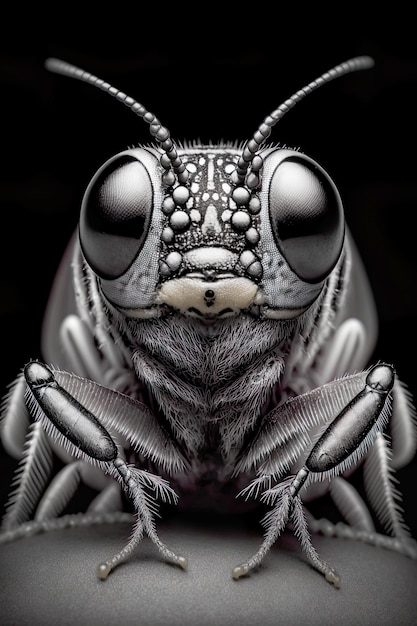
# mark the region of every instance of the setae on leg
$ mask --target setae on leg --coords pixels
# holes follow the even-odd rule
[[[263,520],[266,530],[264,541],[256,554],[246,562],[233,569],[233,578],[238,579],[260,564],[264,557],[290,521],[294,523],[295,533],[312,566],[325,575],[327,580],[338,587],[340,582],[338,574],[328,565],[320,559],[312,544],[302,508],[302,503],[299,493],[305,483],[336,476],[346,470],[365,454],[385,424],[387,417],[386,404],[394,383],[394,372],[391,366],[381,364],[374,367],[367,375],[363,389],[354,397],[329,425],[313,447],[304,465],[296,475],[265,491],[261,499],[274,507]],[[263,477],[259,477],[253,482],[258,484]]]
[[[57,382],[52,371],[44,363],[32,362],[26,366],[24,373],[31,394],[29,400],[36,418],[41,421],[47,433],[66,448],[73,455],[96,464],[120,482],[126,494],[133,504],[137,517],[130,541],[119,553],[98,567],[98,576],[103,580],[121,562],[129,558],[142,538],[145,532],[157,547],[164,558],[185,569],[187,565],[186,559],[175,554],[159,539],[155,527],[154,518],[157,508],[156,500],[147,491],[152,490],[163,499],[176,501],[176,495],[164,480],[148,472],[128,466],[119,453],[116,444],[109,433],[93,414],[82,405]]]

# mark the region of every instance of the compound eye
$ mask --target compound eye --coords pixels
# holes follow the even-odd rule
[[[344,237],[344,218],[341,200],[336,188],[324,171],[316,164],[300,155],[283,160],[277,167],[271,178],[269,193],[270,218],[277,245],[290,267],[298,277],[307,282],[314,283],[324,280],[332,270],[340,256]]]
[[[83,253],[89,265],[98,276],[107,279],[114,279],[125,273],[137,256],[146,238],[152,212],[153,194],[150,176],[144,165],[137,159],[130,155],[123,154],[115,157],[106,163],[96,174],[87,188],[82,205],[80,219],[80,242]]]

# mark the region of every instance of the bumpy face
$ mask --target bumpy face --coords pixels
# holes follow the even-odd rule
[[[288,149],[270,148],[261,151],[252,166],[252,184],[235,184],[235,173],[241,151],[231,146],[193,146],[178,151],[188,172],[187,183],[164,184],[159,151],[155,148],[139,148],[122,152],[105,163],[92,180],[85,194],[80,219],[80,242],[86,261],[98,276],[104,296],[115,306],[131,318],[147,318],[173,311],[208,322],[238,315],[245,311],[275,319],[289,319],[298,315],[314,302],[341,254],[344,238],[344,218],[340,197],[332,181],[319,165],[303,154]]]

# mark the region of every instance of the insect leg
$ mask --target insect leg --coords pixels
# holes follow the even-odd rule
[[[370,446],[371,441],[367,440],[370,433],[380,417],[389,393],[394,385],[394,371],[389,365],[377,365],[371,370],[366,379],[364,388],[339,414],[327,428],[313,448],[304,466],[315,475],[333,471],[346,463],[347,467],[352,464],[351,458],[353,454],[357,458],[361,448]]]
[[[290,477],[278,485],[264,492],[262,499],[265,503],[274,505],[272,510],[263,518],[263,524],[266,530],[264,540],[258,551],[247,561],[234,568],[232,572],[233,578],[237,580],[259,565],[277,539],[284,530],[289,521],[293,522],[296,534],[299,539],[308,559],[312,566],[325,576],[326,580],[339,588],[340,582],[340,576],[333,568],[320,558],[311,541],[301,499],[298,493],[308,476],[308,471],[303,467],[295,477]]]
[[[233,577],[238,579],[259,564],[289,521],[293,522],[302,546],[313,566],[325,575],[328,581],[338,586],[340,579],[336,572],[319,558],[312,545],[302,509],[302,502],[299,494],[301,489],[307,482],[334,476],[344,471],[365,454],[386,421],[385,405],[393,386],[395,375],[392,367],[382,364],[374,367],[367,375],[363,389],[343,408],[322,434],[312,449],[303,466],[296,475],[265,491],[262,497],[264,502],[275,505],[264,519],[266,530],[265,539],[258,552],[248,561],[233,570]]]
[[[71,499],[79,485],[81,481],[81,471],[82,461],[76,461],[67,465],[55,476],[46,490],[36,510],[34,520],[42,520],[56,517],[60,514]]]
[[[400,503],[400,495],[394,484],[390,462],[391,453],[386,438],[379,432],[375,441],[365,460],[364,469],[365,490],[379,520],[390,536],[377,532],[364,503],[352,485],[340,477],[335,478],[330,485],[330,492],[332,497],[348,524],[341,523],[333,524],[329,521],[324,519],[309,519],[309,526],[312,531],[322,533],[323,535],[354,539],[385,548],[394,550],[411,558],[417,558],[417,544],[411,537],[403,518]]]
[[[14,475],[13,483],[13,489],[6,507],[6,513],[3,519],[1,528],[2,532],[12,530],[27,522],[33,514],[37,502],[42,495],[49,480],[52,471],[53,459],[51,447],[44,430],[39,422],[34,422],[29,425],[25,443],[23,447],[23,454]]]
[[[162,479],[147,472],[130,467],[119,454],[117,446],[110,434],[94,415],[81,404],[57,382],[52,371],[43,363],[33,362],[25,367],[25,377],[34,400],[38,406],[36,417],[41,420],[50,435],[61,442],[68,441],[68,450],[76,456],[99,465],[105,472],[110,474],[120,483],[133,504],[137,515],[137,521],[130,541],[121,551],[108,561],[99,565],[98,576],[104,580],[115,566],[129,557],[142,538],[144,530],[166,559],[179,565],[185,570],[187,563],[186,559],[173,553],[160,540],[155,530],[154,519],[156,504],[152,497],[146,493],[145,488],[151,489],[166,499],[176,499],[176,495]]]
[[[28,430],[31,422],[30,416],[24,398],[25,394],[26,382],[22,372],[10,386],[1,406],[0,433],[2,445],[8,454],[13,458],[19,460],[22,458],[23,451],[27,441]]]
[[[187,568],[187,560],[183,557],[177,555],[168,548],[159,538],[155,530],[154,522],[152,513],[147,496],[139,483],[143,480],[141,474],[146,475],[146,473],[135,470],[128,467],[124,460],[119,457],[114,460],[114,466],[119,474],[132,500],[138,515],[131,539],[126,546],[109,560],[100,564],[97,571],[99,578],[105,579],[116,566],[130,557],[142,538],[144,530],[157,547],[165,559],[185,569]],[[149,474],[147,479],[151,480]]]
[[[266,528],[266,532],[264,540],[258,551],[249,559],[245,562],[235,567],[232,572],[232,577],[236,580],[246,575],[253,569],[259,565],[278,537],[284,530],[291,514],[292,500],[288,488],[289,482],[288,479],[277,487],[274,496],[274,501],[278,500],[277,504],[264,520]],[[271,490],[268,490],[268,495],[271,496]],[[272,521],[272,513],[274,513],[274,518]],[[264,502],[267,497],[263,497]]]

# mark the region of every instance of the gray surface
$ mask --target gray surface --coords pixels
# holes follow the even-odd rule
[[[231,569],[256,551],[261,539],[258,530],[221,520],[213,524],[175,518],[159,524],[160,537],[175,551],[189,558],[188,571],[162,562],[156,549],[147,538],[142,542],[133,560],[115,570],[106,581],[98,581],[95,572],[97,564],[116,553],[130,534],[129,524],[55,531],[0,546],[0,625],[93,625],[104,626],[112,624],[135,625],[243,625],[250,624],[298,626],[307,625],[382,625],[410,626],[417,623],[417,562],[388,551],[349,541],[314,537],[314,543],[321,556],[337,569],[342,578],[341,589],[336,589],[306,563],[293,536],[281,537],[260,568],[244,579],[233,581]]]

